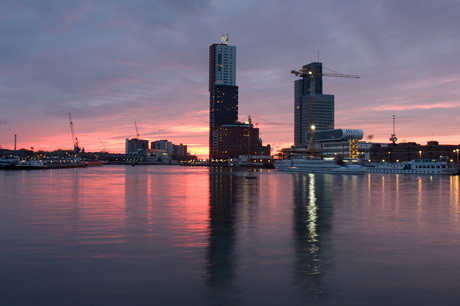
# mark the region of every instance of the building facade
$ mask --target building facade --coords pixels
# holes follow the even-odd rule
[[[359,129],[335,129],[331,130],[318,131],[315,133],[316,141],[315,146],[318,154],[324,157],[339,157],[343,159],[356,159],[360,157],[359,142],[363,137],[363,131]],[[307,144],[310,141],[309,136],[311,136],[307,132],[306,137]]]
[[[258,155],[259,149],[259,128],[254,128],[252,124],[239,123],[241,124],[225,125],[218,127],[214,130],[214,137],[215,141],[212,146],[216,148],[216,151],[214,159],[222,159],[237,158],[241,155]]]
[[[311,74],[305,73],[300,74],[301,79],[296,80],[294,84],[294,145],[298,148],[305,148],[308,143],[305,138],[306,133],[311,131],[311,127],[314,126],[316,131],[329,130],[334,129],[334,95],[323,94],[322,67],[322,63],[314,62],[303,66],[303,71],[311,72]],[[310,94],[314,87],[314,95]]]
[[[148,145],[149,141],[147,140],[143,140],[136,138],[132,138],[134,139],[126,139],[125,146],[125,154],[142,154],[149,150]]]
[[[412,142],[402,143],[397,143],[381,144],[375,143],[371,145],[370,152],[369,161],[378,162],[396,162],[409,161],[413,159],[437,159],[441,157],[448,157],[451,162],[458,165],[459,151],[460,145],[441,145],[436,141],[429,141],[425,146],[423,145]]]
[[[222,35],[222,44],[214,44],[209,47],[209,84],[210,100],[209,105],[210,111],[209,116],[209,156],[211,159],[221,155],[216,144],[216,130],[224,125],[230,125],[235,124],[238,120],[238,86],[236,86],[236,47],[227,45],[228,35]]]

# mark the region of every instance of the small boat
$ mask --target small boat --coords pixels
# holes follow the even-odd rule
[[[252,169],[249,169],[247,175],[244,177],[247,179],[255,179],[256,177],[254,174]]]
[[[104,162],[101,160],[93,160],[89,161],[86,161],[87,168],[88,167],[99,167],[103,166]]]

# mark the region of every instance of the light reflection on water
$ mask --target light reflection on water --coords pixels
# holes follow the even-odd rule
[[[244,179],[245,172],[224,168],[186,168],[171,166],[148,166],[140,167],[109,166],[100,168],[76,169],[56,169],[44,171],[0,171],[0,259],[2,263],[0,270],[0,295],[5,304],[65,305],[181,305],[186,304],[209,305],[270,305],[291,304],[346,305],[452,305],[460,299],[457,288],[460,278],[460,263],[459,176],[448,177],[375,174],[356,176],[264,172],[256,172],[257,180]]]

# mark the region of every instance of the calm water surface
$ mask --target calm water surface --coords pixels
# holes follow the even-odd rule
[[[245,172],[201,167],[187,168],[172,166],[105,166],[101,168],[41,170],[33,171],[0,171],[0,304],[5,305],[460,305],[460,231],[459,176],[448,177],[374,174],[354,176],[258,172],[255,180],[244,179]]]

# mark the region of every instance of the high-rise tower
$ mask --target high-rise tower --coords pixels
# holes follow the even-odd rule
[[[209,51],[209,81],[210,103],[210,110],[209,149],[209,158],[216,158],[218,151],[218,135],[217,128],[223,125],[234,124],[238,121],[238,86],[236,86],[236,47],[227,45],[228,35],[222,35],[222,43],[211,45]]]
[[[304,70],[311,72],[311,75],[307,74],[302,74],[301,79],[295,80],[294,119],[294,145],[298,148],[305,148],[308,143],[306,139],[306,133],[311,131],[313,125],[316,131],[335,129],[334,128],[334,95],[323,94],[322,77],[322,63],[314,62],[303,66]],[[310,92],[312,80],[310,79],[312,74],[314,81],[314,104],[311,106],[311,97]],[[313,116],[311,116],[312,107],[313,105]]]

